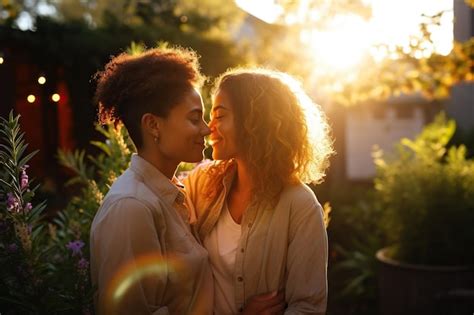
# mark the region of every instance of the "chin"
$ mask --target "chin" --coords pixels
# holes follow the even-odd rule
[[[213,150],[212,155],[212,159],[215,160],[220,160],[219,155],[215,150]]]
[[[214,151],[213,150],[212,156],[213,160],[224,160],[229,159],[228,157],[218,152]]]
[[[199,154],[196,153],[196,154],[188,156],[186,160],[184,160],[184,162],[193,163],[201,162],[202,161],[204,157],[203,152],[199,152]]]

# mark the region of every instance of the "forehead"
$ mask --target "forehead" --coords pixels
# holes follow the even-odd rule
[[[232,109],[232,107],[229,101],[229,99],[226,93],[222,90],[218,90],[213,99],[213,103],[212,110],[216,110],[221,108],[226,109]]]
[[[203,106],[202,99],[200,94],[197,90],[193,88],[185,95],[180,103],[176,106],[175,107],[176,110],[181,111],[187,112],[192,111],[201,111],[203,110]]]

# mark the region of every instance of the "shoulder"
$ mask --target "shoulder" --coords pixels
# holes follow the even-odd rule
[[[325,236],[325,229],[323,209],[316,196],[309,186],[302,184],[293,185],[284,189],[282,194],[282,198],[287,203],[289,219],[289,231],[290,239],[294,239],[303,230],[307,233],[313,237],[316,235],[320,235],[320,239],[323,240]]]
[[[315,194],[308,185],[301,183],[286,186],[282,192],[280,199],[289,205],[291,209],[317,209],[322,208]]]
[[[209,161],[200,164],[193,169],[193,170],[189,172],[187,177],[182,180],[182,181],[185,186],[187,191],[191,189],[191,191],[202,188],[209,184],[213,182],[218,178],[222,177],[227,171],[232,164],[227,161]]]
[[[290,225],[303,223],[304,222],[308,223],[314,221],[324,221],[323,209],[315,194],[308,185],[301,183],[298,184],[290,185],[284,188],[279,201],[280,205],[287,209],[290,221]]]
[[[106,196],[103,204],[105,205],[106,203],[110,205],[114,204],[118,205],[125,204],[136,203],[137,206],[142,205],[151,208],[158,203],[159,198],[153,193],[140,176],[128,168],[115,182],[114,182]]]
[[[122,223],[126,224],[135,222],[136,221],[148,220],[153,217],[152,209],[147,203],[142,200],[140,200],[133,196],[110,196],[109,198],[105,199],[94,219],[92,226],[102,225],[108,223],[120,224]]]
[[[200,179],[211,176],[212,174],[220,169],[222,169],[225,162],[221,161],[207,161],[199,164],[192,170],[191,170],[186,178],[187,179],[191,178]]]

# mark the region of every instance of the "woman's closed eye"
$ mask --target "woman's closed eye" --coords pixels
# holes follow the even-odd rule
[[[191,123],[196,125],[202,123],[200,122],[204,119],[203,118],[202,116],[198,114],[193,114],[195,115],[191,115],[188,119],[192,122]]]
[[[222,119],[224,116],[224,115],[221,111],[220,109],[219,111],[218,111],[213,114],[211,114],[211,119],[216,120]]]

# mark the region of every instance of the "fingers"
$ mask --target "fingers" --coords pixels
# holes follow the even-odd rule
[[[244,310],[244,314],[254,314],[256,313],[265,315],[282,314],[286,306],[285,301],[285,294],[284,289],[280,291],[274,291],[266,293],[253,296],[248,301]]]
[[[278,291],[274,291],[257,295],[256,295],[252,298],[259,301],[262,301],[274,299],[281,300],[285,298],[285,290],[280,290]]]
[[[278,291],[278,293],[276,297],[280,300],[284,301],[285,297],[285,290],[282,290]]]
[[[265,309],[263,312],[263,314],[267,315],[276,315],[283,314],[283,313],[285,309],[286,305],[284,302],[280,302],[280,303]]]
[[[278,295],[277,291],[272,291],[272,292],[261,294],[254,296],[252,299],[259,301],[265,301],[270,300],[274,298]]]

